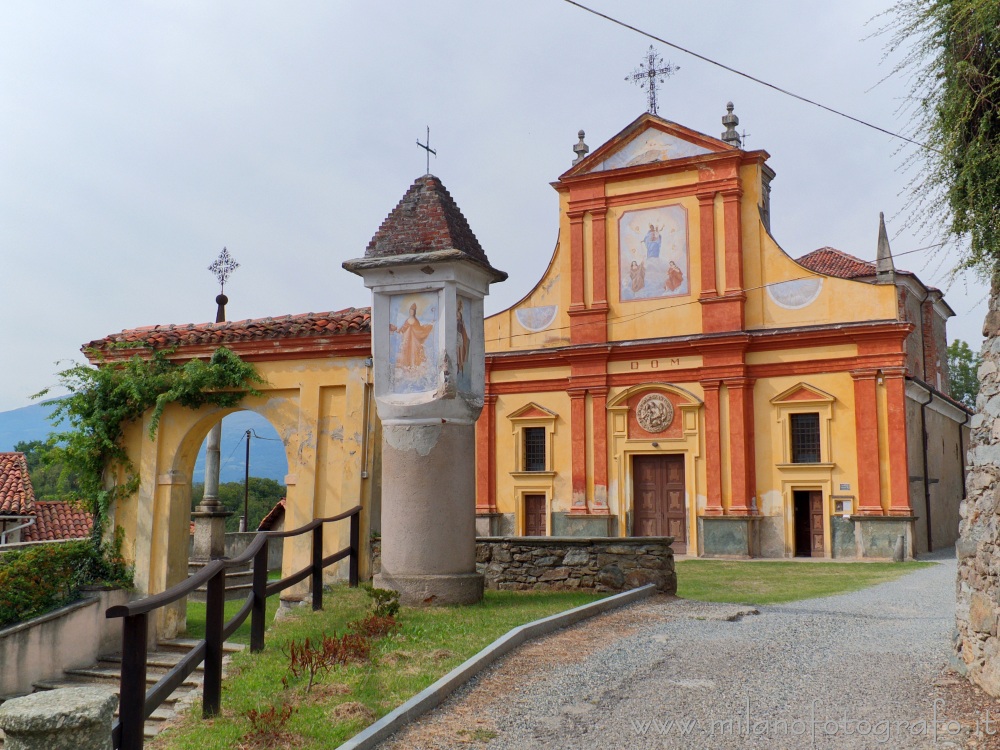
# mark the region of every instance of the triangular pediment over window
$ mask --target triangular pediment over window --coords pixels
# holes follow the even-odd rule
[[[508,415],[508,419],[513,420],[551,420],[557,418],[557,414],[533,402],[531,402],[520,408]]]
[[[734,147],[716,139],[648,113],[641,116],[631,124],[564,175],[573,176],[620,169],[733,150]]]
[[[814,403],[831,403],[836,400],[835,397],[824,391],[808,384],[804,383],[799,383],[773,398],[770,403],[775,404]]]

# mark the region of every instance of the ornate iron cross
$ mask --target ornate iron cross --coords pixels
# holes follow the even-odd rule
[[[657,114],[657,102],[656,89],[658,84],[677,71],[679,67],[670,63],[662,64],[662,60],[651,45],[648,50],[645,62],[638,67],[631,75],[624,79],[635,83],[647,91],[648,99],[648,113]]]
[[[208,268],[216,277],[220,284],[220,293],[224,293],[224,286],[229,277],[240,265],[228,252],[228,250],[224,247],[219,256]]]
[[[429,164],[429,159],[431,154],[434,154],[436,157],[436,150],[431,149],[429,145],[429,126],[427,126],[426,145],[421,143],[417,139],[416,144],[427,151],[426,158],[427,163],[426,168],[426,173],[430,175]]]

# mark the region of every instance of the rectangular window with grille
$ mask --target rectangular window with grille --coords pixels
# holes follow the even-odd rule
[[[793,463],[817,463],[821,462],[819,413],[790,414],[791,440],[791,459]]]
[[[524,471],[546,471],[546,432],[544,427],[525,427],[523,431],[524,453]]]

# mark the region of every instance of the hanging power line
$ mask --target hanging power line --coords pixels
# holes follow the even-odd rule
[[[938,149],[895,132],[886,129],[828,106],[804,96],[795,93],[686,48],[601,12],[573,0],[563,0],[567,3],[601,18],[698,59],[788,96],[882,133],[934,152],[939,153]]]
[[[619,316],[608,316],[608,322],[619,323],[635,320],[653,314],[686,306],[700,304],[699,298],[675,303],[661,305],[651,310]],[[828,275],[802,267],[809,272],[805,275],[762,284],[754,287],[747,287],[742,291],[751,291],[760,290],[790,282],[799,281],[818,277],[823,278]],[[535,336],[540,332],[512,333],[504,336],[484,339],[486,343],[495,343],[503,341],[508,341],[521,337]],[[914,253],[943,246],[948,243],[940,242],[893,254],[893,259]],[[567,331],[572,327],[567,325],[547,328],[545,332]]]

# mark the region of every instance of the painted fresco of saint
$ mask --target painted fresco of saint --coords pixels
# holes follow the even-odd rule
[[[662,239],[661,231],[662,233],[663,226],[657,227],[649,223],[649,229],[642,241],[646,247],[647,253],[647,258],[659,258]]]
[[[468,357],[470,340],[464,322],[463,301],[460,297],[457,301],[457,350],[456,354],[457,362],[457,370],[460,375],[464,373],[465,367]]]
[[[640,263],[632,260],[629,273],[631,289],[633,293],[637,293],[645,286],[645,261]]]
[[[416,315],[417,306],[414,302],[409,308],[409,314],[405,322],[399,328],[390,322],[389,326],[390,332],[400,334],[401,341],[396,361],[396,366],[403,369],[416,371],[423,367],[426,360],[424,345],[427,339],[433,330],[433,324],[421,324]]]
[[[666,290],[671,294],[682,286],[684,279],[684,274],[681,270],[672,259],[669,263],[665,285]]]

